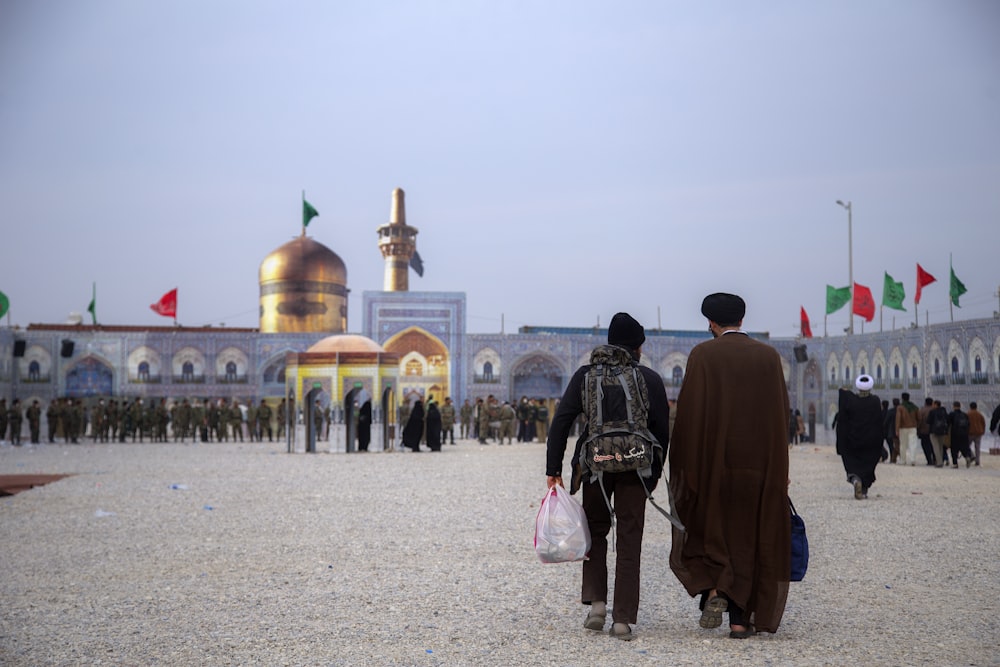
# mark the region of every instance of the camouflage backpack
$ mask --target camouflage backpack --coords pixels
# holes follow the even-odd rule
[[[604,344],[594,349],[591,355],[591,366],[586,373],[583,385],[583,407],[587,420],[587,438],[584,442],[581,458],[583,464],[592,473],[637,471],[642,477],[649,477],[654,456],[658,454],[659,444],[647,427],[649,408],[646,383],[626,348]]]

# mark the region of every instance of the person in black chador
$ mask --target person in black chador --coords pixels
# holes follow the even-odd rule
[[[371,400],[366,400],[360,407],[358,415],[358,447],[359,451],[367,451],[371,440],[372,409]]]
[[[417,400],[411,411],[408,419],[402,433],[402,441],[404,446],[409,448],[414,452],[419,452],[420,441],[423,436],[424,424],[424,410],[422,400]]]
[[[839,389],[839,408],[836,441],[836,451],[842,458],[848,481],[853,486],[855,499],[866,499],[869,488],[876,480],[874,471],[881,458],[883,450],[882,444],[884,435],[880,399],[870,393],[874,383],[870,376],[861,374],[854,383],[859,393],[855,394],[846,388]]]
[[[441,442],[442,420],[441,414],[435,402],[429,401],[426,413],[426,442],[431,451],[441,452]]]

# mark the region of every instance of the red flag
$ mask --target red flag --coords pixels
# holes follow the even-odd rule
[[[853,308],[853,314],[864,317],[866,321],[870,322],[873,320],[875,312],[875,303],[870,288],[856,283],[854,285]]]
[[[150,308],[159,315],[176,318],[177,296],[177,287],[162,296],[158,302],[150,305]]]
[[[811,338],[812,336],[811,328],[809,319],[804,307],[800,307],[801,335],[805,338]]]
[[[924,287],[936,281],[935,277],[924,270],[918,263],[917,266],[916,290],[914,302],[915,304],[919,304],[923,287]]]

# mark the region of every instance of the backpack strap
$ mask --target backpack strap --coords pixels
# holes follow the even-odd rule
[[[594,424],[595,430],[599,430],[603,425],[603,407],[604,397],[603,386],[604,368],[602,364],[595,365],[595,378],[594,382],[597,391],[596,412],[596,418]]]
[[[654,508],[667,518],[670,523],[681,532],[685,532],[686,528],[676,514],[674,499],[667,480],[664,473],[664,481],[666,485],[668,497],[668,502],[669,512],[665,510],[657,504],[643,483],[643,487],[646,492],[647,498]]]
[[[627,421],[631,431],[634,427],[635,421],[632,409],[632,397],[623,373],[619,373],[618,376],[619,382],[622,386],[626,401]],[[635,370],[633,366],[632,371],[636,386],[638,388],[638,381],[635,377]]]

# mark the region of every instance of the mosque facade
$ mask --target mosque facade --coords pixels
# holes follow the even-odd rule
[[[556,402],[576,368],[588,361],[591,349],[606,341],[607,329],[548,326],[523,327],[515,333],[473,334],[466,332],[466,295],[462,292],[410,292],[407,274],[415,265],[417,229],[406,223],[403,191],[394,191],[389,222],[376,230],[385,268],[383,291],[363,291],[361,334],[347,333],[347,268],[336,253],[304,234],[267,255],[260,265],[260,328],[115,326],[72,324],[31,324],[25,329],[0,327],[0,397],[44,404],[61,397],[134,399],[235,399],[244,405],[265,400],[275,406],[282,398],[317,400],[343,421],[344,407],[359,395],[373,401],[376,422],[394,422],[394,408],[409,400],[451,397],[457,406],[491,395],[514,403],[524,396]],[[777,338],[756,331],[750,334],[775,348],[781,356],[791,405],[802,412],[813,435],[828,428],[837,409],[837,390],[862,372],[874,376],[874,393],[887,400],[908,392],[917,404],[928,395],[945,403],[976,401],[987,416],[1000,402],[1000,316],[991,319],[969,320],[889,331],[805,339]],[[677,397],[691,348],[709,337],[706,331],[648,330],[641,362],[662,375],[670,398]]]

